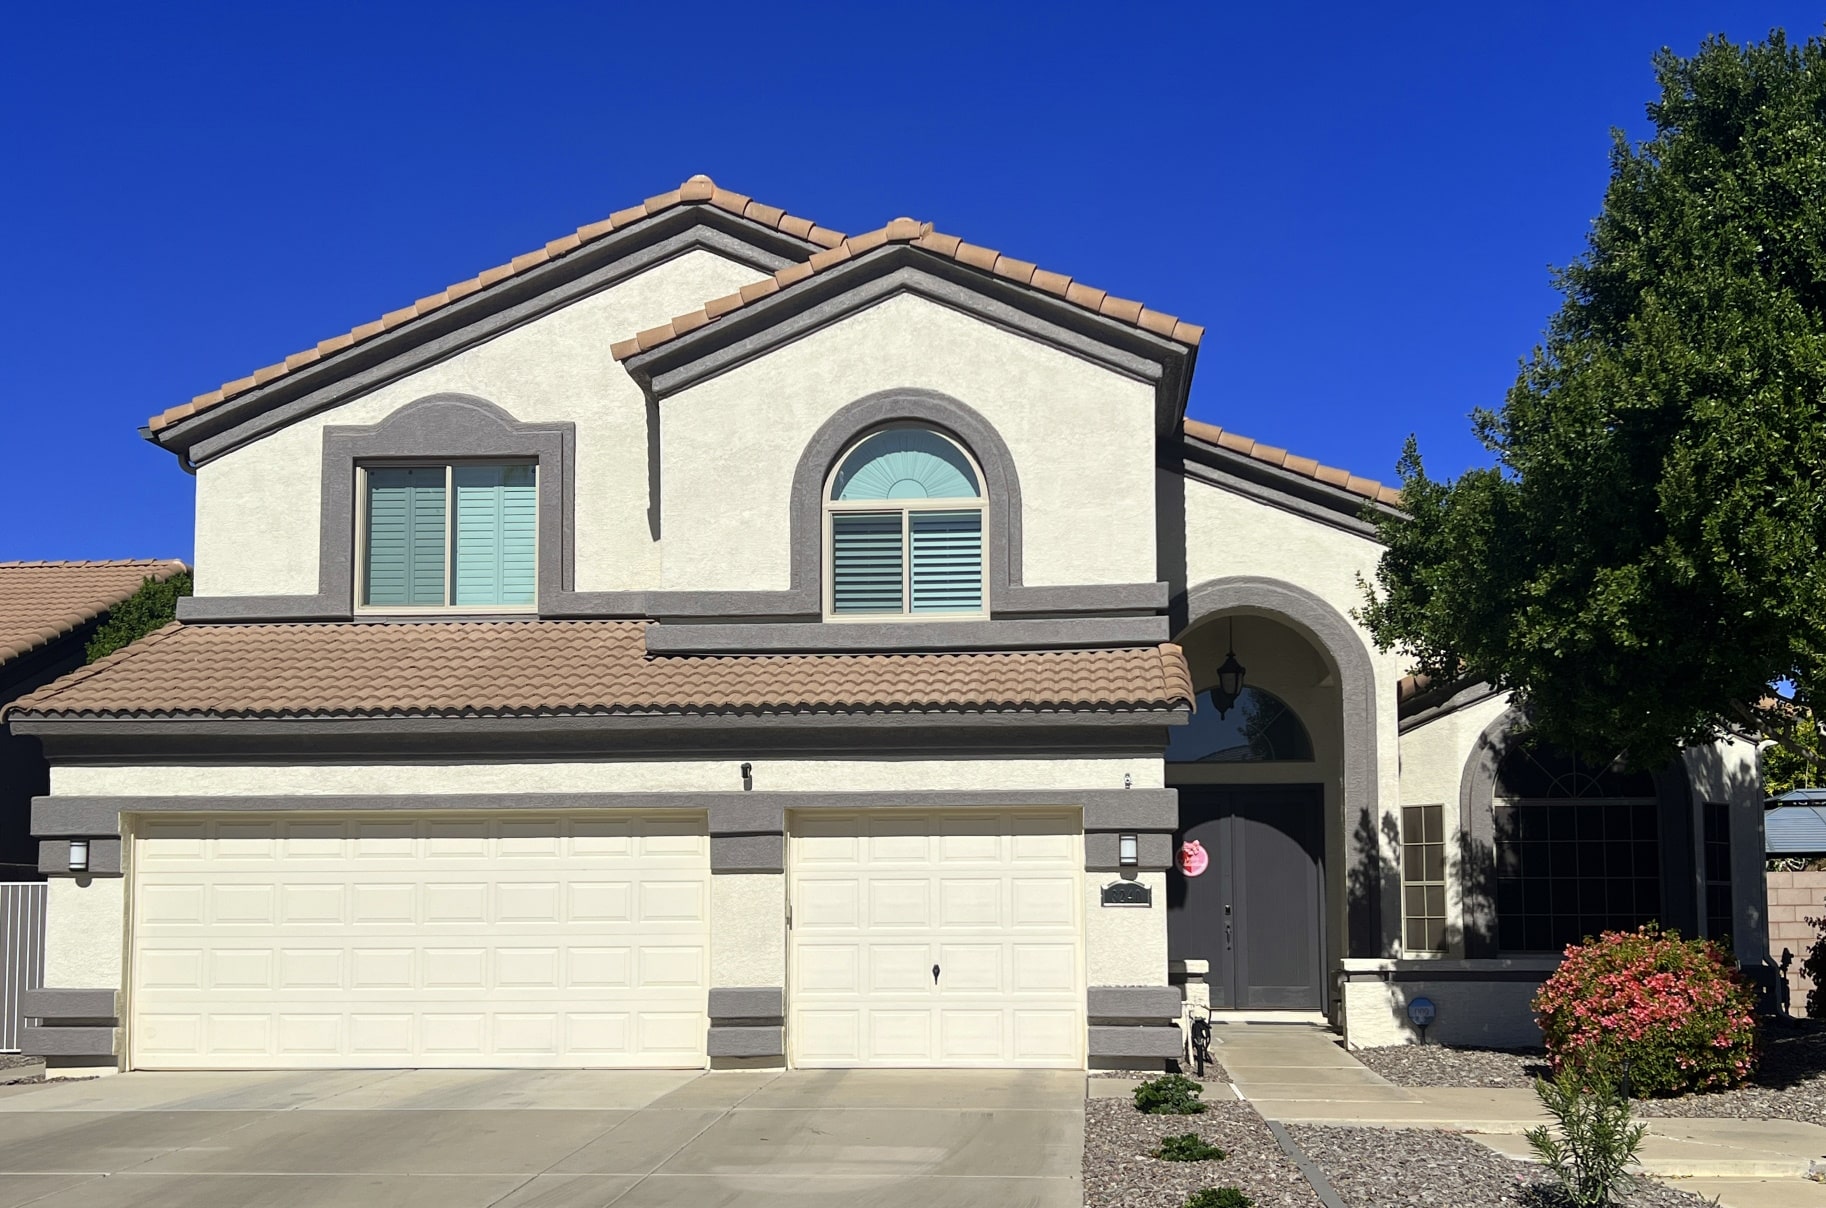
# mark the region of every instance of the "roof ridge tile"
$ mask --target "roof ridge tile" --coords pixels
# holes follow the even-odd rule
[[[147,428],[155,433],[310,364],[424,316],[476,291],[484,290],[538,266],[571,253],[614,232],[683,205],[706,204],[827,248],[841,243],[845,235],[717,187],[708,176],[692,176],[675,189],[650,197],[640,205],[615,211],[606,218],[578,227],[572,232],[422,298],[379,319],[356,326],[348,332],[319,341],[313,348],[294,353],[245,377],[236,379],[151,417]]]

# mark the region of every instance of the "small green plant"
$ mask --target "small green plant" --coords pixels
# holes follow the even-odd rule
[[[1254,1201],[1238,1188],[1228,1186],[1219,1188],[1207,1188],[1195,1193],[1186,1200],[1184,1208],[1253,1208]]]
[[[1206,1105],[1201,1102],[1202,1086],[1194,1080],[1178,1074],[1170,1074],[1139,1083],[1133,1093],[1137,1110],[1147,1114],[1193,1115],[1204,1112]]]
[[[1153,1156],[1162,1160],[1180,1162],[1224,1160],[1227,1156],[1224,1150],[1205,1141],[1194,1133],[1164,1137],[1159,1148]]]
[[[1624,1169],[1635,1160],[1647,1130],[1645,1125],[1630,1123],[1629,1102],[1607,1082],[1565,1070],[1551,1082],[1536,1079],[1535,1090],[1555,1126],[1536,1126],[1524,1136],[1557,1180],[1572,1208],[1608,1208],[1630,1180]]]

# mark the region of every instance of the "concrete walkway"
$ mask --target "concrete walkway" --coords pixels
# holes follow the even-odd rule
[[[1548,1119],[1532,1090],[1485,1088],[1405,1088],[1392,1084],[1356,1060],[1329,1029],[1310,1025],[1218,1022],[1213,1026],[1213,1052],[1234,1081],[1234,1093],[1253,1104],[1265,1118],[1285,1123],[1367,1127],[1430,1128],[1460,1132],[1506,1156],[1527,1161],[1535,1157],[1522,1134]],[[1674,1185],[1717,1198],[1723,1208],[1826,1208],[1826,1186],[1803,1178],[1818,1164],[1826,1164],[1826,1127],[1786,1120],[1641,1118],[1650,1130],[1642,1150],[1642,1171]]]
[[[691,1208],[880,1205],[895,1208],[1081,1208],[1084,1075],[1070,1072],[997,1071],[667,1072],[627,1071],[330,1071],[311,1073],[136,1073],[72,1083],[0,1087],[0,1208],[247,1208],[372,1208]]]

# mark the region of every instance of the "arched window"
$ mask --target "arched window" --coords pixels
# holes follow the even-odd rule
[[[1198,694],[1196,710],[1186,725],[1173,728],[1165,756],[1168,762],[1263,762],[1310,761],[1315,757],[1308,732],[1296,714],[1281,699],[1260,688],[1245,685],[1231,708],[1220,719],[1210,690]]]
[[[1510,749],[1499,765],[1494,801],[1498,942],[1504,952],[1552,952],[1608,929],[1628,930],[1658,918],[1662,907],[1656,788],[1652,775],[1626,769],[1621,763],[1595,764],[1550,748],[1524,742]]]
[[[985,505],[981,474],[968,454],[950,438],[923,427],[890,427],[863,437],[839,461],[825,492],[827,566],[826,613],[834,618],[875,617],[982,616],[986,610],[984,575]]]

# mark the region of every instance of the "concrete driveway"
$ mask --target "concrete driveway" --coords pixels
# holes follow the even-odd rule
[[[30,1204],[44,1208],[313,1208],[332,1205],[398,1208],[698,1208],[860,1204],[927,1207],[1080,1208],[1084,1075],[1064,1072],[854,1071],[813,1072],[481,1071],[333,1071],[301,1073],[133,1073],[74,1083],[0,1088],[0,1208]]]

